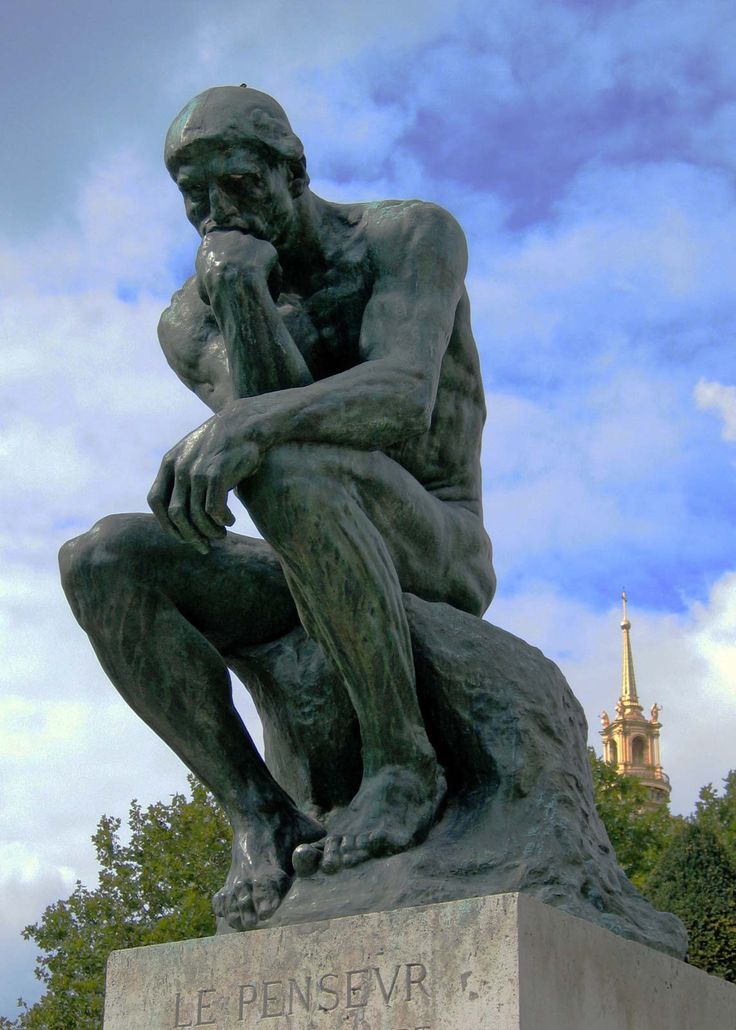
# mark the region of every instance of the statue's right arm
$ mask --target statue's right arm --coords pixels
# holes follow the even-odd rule
[[[196,277],[192,276],[173,296],[169,307],[162,313],[158,327],[158,337],[167,362],[181,381],[199,397],[214,412],[218,412],[234,398],[225,343],[211,308],[201,300],[197,289]]]

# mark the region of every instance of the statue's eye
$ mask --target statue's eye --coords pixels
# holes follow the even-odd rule
[[[200,201],[205,194],[205,190],[202,186],[186,182],[182,182],[178,184],[181,192],[185,199],[195,203]]]
[[[261,177],[253,172],[245,172],[241,173],[233,173],[223,176],[220,183],[227,189],[238,192],[259,190],[262,184]]]

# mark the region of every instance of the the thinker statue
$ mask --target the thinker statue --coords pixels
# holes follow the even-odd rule
[[[479,454],[485,404],[464,279],[467,259],[464,236],[450,214],[419,200],[334,205],[311,192],[302,147],[274,99],[248,87],[219,87],[195,97],[175,119],[166,137],[165,160],[201,240],[194,271],[161,317],[158,334],[168,363],[215,414],[167,452],[148,498],[154,514],[111,515],[61,549],[63,588],[103,667],[125,700],[213,792],[233,825],[232,868],[213,902],[221,932],[484,894],[521,891],[676,956],[685,954],[685,933],[677,918],[655,912],[621,872],[595,808],[583,712],[558,669],[535,648],[480,619],[496,589],[490,546],[482,521]],[[230,671],[246,683],[263,721],[266,762],[261,759],[232,702]],[[235,490],[264,539],[234,535],[227,495]]]
[[[172,369],[216,414],[167,452],[148,498],[154,516],[112,515],[63,548],[61,562],[66,593],[105,670],[126,701],[177,753],[222,803],[234,830],[233,867],[215,909],[266,918],[278,905],[293,876],[292,854],[299,846],[318,841],[325,873],[411,848],[425,837],[445,799],[446,782],[419,709],[404,591],[481,616],[495,593],[490,544],[483,527],[479,459],[484,397],[464,281],[467,259],[464,235],[451,215],[434,205],[417,201],[344,204],[326,202],[310,190],[303,150],[282,109],[271,97],[248,87],[219,87],[197,96],[175,119],[165,140],[165,162],[182,195],[187,216],[201,237],[194,274],[175,294],[158,327],[161,344]],[[243,649],[276,640],[300,622],[338,670],[358,722],[362,747],[362,780],[353,800],[325,826],[304,814],[271,776],[232,705],[228,665]],[[265,539],[253,539],[225,532],[234,520],[226,501],[234,489]]]

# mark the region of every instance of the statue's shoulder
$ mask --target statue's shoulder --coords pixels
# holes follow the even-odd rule
[[[462,230],[455,218],[446,210],[435,203],[414,199],[408,200],[385,200],[368,202],[362,205],[362,221],[367,232],[373,235],[392,237],[399,234],[434,231],[463,235]]]
[[[448,257],[456,256],[462,266],[467,260],[467,247],[464,233],[455,218],[445,209],[434,203],[415,200],[383,200],[364,204],[361,221],[369,249],[390,264],[402,261],[420,251],[426,254],[428,249]]]

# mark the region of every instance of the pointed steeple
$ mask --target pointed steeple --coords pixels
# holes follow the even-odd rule
[[[630,638],[630,629],[631,625],[627,613],[627,598],[625,590],[622,594],[623,615],[621,626],[623,633],[622,673],[621,700],[625,707],[639,706]]]
[[[659,705],[652,705],[650,719],[644,716],[637,691],[630,637],[631,626],[627,612],[627,595],[622,592],[623,614],[621,626],[623,633],[623,654],[621,692],[616,704],[615,718],[611,720],[605,711],[601,717],[602,727],[600,733],[603,740],[604,761],[616,768],[618,772],[635,778],[648,790],[648,799],[644,806],[652,810],[669,799],[671,789],[669,779],[662,769],[660,754],[660,739]]]

